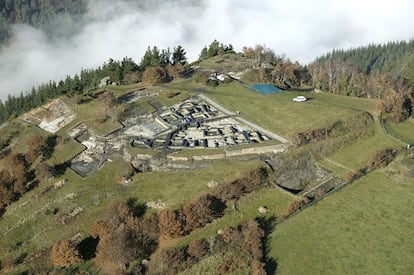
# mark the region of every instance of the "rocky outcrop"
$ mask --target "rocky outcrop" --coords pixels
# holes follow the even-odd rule
[[[274,171],[271,177],[274,182],[279,185],[285,188],[295,191],[300,191],[304,189],[308,184],[320,178],[320,170],[315,163],[312,155],[308,152],[298,152],[292,151],[292,152],[277,155],[270,160],[269,164],[273,167]]]

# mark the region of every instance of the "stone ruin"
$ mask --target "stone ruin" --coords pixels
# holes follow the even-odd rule
[[[59,98],[52,101],[25,114],[21,116],[21,120],[38,127],[50,133],[55,133],[62,128],[67,125],[71,122],[76,118],[76,114]]]
[[[194,166],[174,164],[166,157],[162,158],[143,158],[131,155],[126,147],[130,146],[156,150],[180,150],[190,148],[217,148],[235,145],[264,142],[273,138],[239,121],[236,116],[209,100],[203,97],[196,96],[169,107],[166,107],[154,100],[150,102],[158,111],[153,113],[149,113],[141,111],[128,110],[119,121],[123,128],[105,137],[99,136],[85,124],[81,123],[68,131],[68,135],[83,145],[86,148],[71,161],[71,168],[80,175],[84,177],[94,173],[108,161],[112,155],[116,154],[132,164],[135,169],[140,172],[146,172],[160,170],[189,169]]]

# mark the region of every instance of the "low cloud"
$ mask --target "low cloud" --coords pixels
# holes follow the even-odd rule
[[[372,43],[384,43],[391,40],[411,39],[414,35],[414,26],[409,24],[414,2],[409,0],[394,0],[392,4],[369,0],[365,1],[349,0],[345,1],[305,0],[290,1],[272,0],[253,1],[249,0],[234,0],[212,1],[203,0],[141,1],[139,5],[133,5],[123,1],[106,1],[90,0],[88,13],[79,20],[73,20],[67,17],[58,19],[54,26],[57,26],[53,34],[48,36],[40,30],[24,25],[15,25],[12,29],[13,37],[8,46],[4,46],[0,51],[0,99],[5,100],[8,94],[16,95],[33,87],[50,80],[56,81],[79,72],[82,68],[92,68],[100,65],[110,58],[119,59],[129,55],[138,63],[147,47],[155,45],[161,48],[174,47],[180,44],[186,49],[190,60],[195,60],[203,47],[215,39],[227,44],[232,44],[238,51],[244,46],[264,44],[280,55],[284,54],[291,59],[304,64],[333,49],[355,47]]]

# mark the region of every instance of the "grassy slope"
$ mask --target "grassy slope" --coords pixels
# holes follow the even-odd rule
[[[397,124],[391,123],[387,123],[387,126],[391,132],[391,134],[395,135],[395,137],[400,139],[408,143],[413,144],[414,144],[414,119],[412,118]]]
[[[411,241],[406,229],[412,226],[410,209],[402,207],[414,194],[412,185],[390,187],[389,178],[382,173],[375,172],[277,227],[272,242],[271,256],[277,257],[280,273],[317,273],[331,271],[343,272],[366,267],[362,273],[371,273],[380,263],[378,259],[385,261],[385,271],[411,271],[407,255],[413,255],[413,246],[399,250],[403,238]],[[52,183],[42,182],[38,188],[26,194],[17,202],[12,204],[0,224],[0,232],[4,232],[23,218],[35,214],[31,220],[0,237],[0,254],[5,253],[22,241],[24,246],[11,249],[12,255],[18,255],[23,251],[32,252],[78,232],[86,233],[91,223],[99,216],[106,205],[113,199],[122,200],[136,196],[139,202],[161,199],[169,207],[175,207],[209,190],[206,183],[212,180],[221,182],[230,180],[258,162],[228,161],[213,162],[210,168],[194,171],[160,172],[137,175],[129,187],[115,183],[114,177],[120,173],[123,163],[119,161],[114,161],[100,170],[100,172],[86,179],[81,179],[69,169],[62,177],[69,179],[69,184],[58,190],[53,190],[35,200],[34,197]],[[354,115],[358,111],[350,108],[374,111],[375,101],[327,94],[309,94],[313,99],[303,104],[292,103],[292,98],[300,93],[287,92],[270,95],[261,95],[237,83],[211,88],[200,86],[186,80],[163,86],[165,90],[181,91],[180,95],[169,99],[161,95],[155,99],[166,105],[170,105],[191,95],[195,89],[203,89],[207,95],[232,111],[241,111],[241,116],[275,132],[284,135],[294,130],[322,127],[339,119]],[[223,218],[171,244],[176,245],[186,244],[195,239],[209,236],[228,224],[236,224],[243,220],[259,215],[257,208],[265,204],[273,215],[279,216],[283,213],[291,197],[275,189],[265,189],[247,196],[240,201],[239,211],[228,210]],[[397,144],[390,139],[378,128],[375,137],[347,146],[329,157],[354,169],[365,162],[378,147],[393,147]],[[97,117],[99,113],[92,113],[97,104],[93,101],[77,107],[78,119],[57,133],[66,137],[65,132],[79,122]],[[56,224],[57,216],[68,212],[79,205],[86,210],[73,222],[66,225]],[[69,150],[79,150],[75,144],[70,143],[56,151],[52,162],[59,163],[67,159]],[[56,216],[44,214],[45,204],[49,209],[60,208]],[[129,88],[112,87],[117,96],[127,93]],[[104,133],[110,131],[112,126],[104,126],[98,131]],[[69,193],[75,193],[74,199],[64,198]],[[141,104],[152,110],[147,100]],[[385,232],[397,232],[400,234],[382,234]]]
[[[236,208],[238,210],[232,210],[230,206],[226,209],[224,217],[223,217],[201,229],[198,229],[194,231],[189,235],[177,240],[172,243],[181,245],[185,244],[189,244],[192,240],[204,238],[216,235],[218,229],[222,229],[227,225],[237,226],[241,221],[251,219],[257,217],[280,217],[285,213],[288,203],[292,200],[293,196],[278,189],[272,188],[268,188],[264,188],[252,193],[248,194],[240,199],[237,203]],[[266,206],[268,208],[269,212],[265,214],[260,214],[257,209],[262,206]]]
[[[342,97],[334,96],[331,100],[331,95],[323,94],[310,94],[313,99],[303,104],[294,103],[291,99],[300,94],[296,92],[284,92],[271,95],[262,95],[250,89],[243,86],[239,82],[234,82],[230,84],[220,86],[217,88],[210,88],[206,94],[208,96],[233,112],[240,111],[242,117],[259,125],[283,136],[292,131],[297,130],[311,129],[328,125],[338,119],[348,117],[358,111],[334,106],[330,105],[334,101],[340,101]]]
[[[331,155],[330,158],[352,169],[360,168],[365,165],[372,155],[377,151],[381,149],[388,148],[396,148],[402,145],[389,137],[377,126],[375,126],[379,129],[376,130],[375,135],[366,139],[353,144],[348,145],[343,147]]]
[[[277,259],[278,265],[278,274],[346,274],[350,273],[365,274],[412,274],[414,270],[414,239],[412,233],[414,226],[414,213],[411,206],[414,196],[414,180],[405,184],[397,184],[384,170],[375,172],[364,177],[342,190],[290,219],[277,227],[272,236],[270,255]]]
[[[137,175],[128,187],[116,183],[114,178],[118,175],[124,163],[118,159],[102,168],[100,172],[83,180],[69,169],[62,177],[68,179],[69,183],[60,189],[50,191],[43,195],[39,194],[53,183],[44,182],[36,189],[25,194],[19,201],[12,204],[8,209],[7,213],[2,217],[0,225],[0,232],[3,232],[0,239],[0,254],[5,253],[10,247],[19,242],[25,242],[25,251],[32,252],[41,248],[49,246],[56,241],[80,232],[87,233],[89,227],[108,203],[113,200],[125,201],[131,197],[136,197],[141,202],[162,200],[169,207],[174,208],[209,190],[207,183],[212,180],[222,182],[237,178],[243,171],[259,163],[254,161],[225,161],[213,163],[210,168],[188,171],[156,172]],[[78,206],[82,207],[84,211],[75,221],[65,225],[57,223],[57,217],[68,212]],[[13,229],[4,236],[5,231],[12,226],[27,218],[29,218],[24,224]],[[58,215],[45,215],[46,208],[50,209],[59,208]],[[65,198],[66,194],[75,194],[73,199]],[[24,250],[17,249],[14,253],[18,253]]]
[[[245,69],[259,64],[259,60],[250,59],[243,57],[239,54],[228,54],[221,56],[217,56],[207,59],[198,64],[202,67],[208,68],[212,70],[217,72],[224,73],[244,71]]]

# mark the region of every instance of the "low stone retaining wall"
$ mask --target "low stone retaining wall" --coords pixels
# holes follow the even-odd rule
[[[174,154],[168,155],[168,159],[172,161],[190,161],[211,160],[224,159],[226,158],[253,154],[280,153],[286,151],[287,147],[283,144],[277,144],[279,145],[274,145],[255,147],[244,148],[242,149],[228,150],[223,153],[219,153],[206,155],[194,156],[183,157],[179,156],[174,156]]]
[[[197,161],[198,160],[213,160],[222,159],[226,158],[226,154],[224,153],[220,153],[222,154],[203,155],[199,156],[193,156],[188,158],[192,158],[192,159]]]

